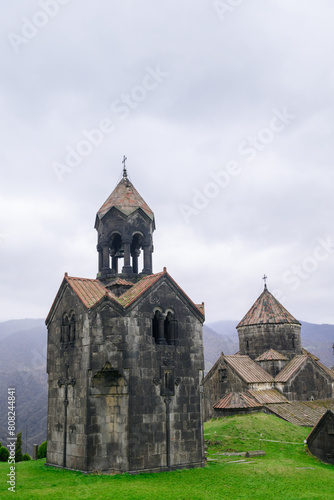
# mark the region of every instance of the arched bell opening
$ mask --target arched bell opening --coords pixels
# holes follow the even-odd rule
[[[122,239],[120,234],[118,233],[114,233],[111,237],[110,245],[111,267],[112,272],[116,274],[120,271],[119,270],[123,264],[124,254],[124,247],[122,243]],[[120,264],[119,260],[121,260]]]
[[[140,233],[135,233],[132,238],[131,246],[130,249],[132,261],[132,267],[134,275],[139,273],[139,269],[143,269],[143,259],[141,249],[142,249],[143,241],[143,235]]]

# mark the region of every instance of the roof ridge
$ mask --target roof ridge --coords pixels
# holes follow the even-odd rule
[[[269,349],[256,358],[255,361],[259,361],[274,360],[272,361],[279,360],[288,360],[288,358],[284,355],[278,351],[272,348]]]

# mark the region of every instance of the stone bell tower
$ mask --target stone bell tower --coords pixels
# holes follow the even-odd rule
[[[136,278],[140,275],[152,275],[152,255],[153,251],[152,236],[155,226],[154,214],[127,177],[127,171],[125,165],[125,156],[123,162],[124,166],[122,179],[97,213],[95,227],[98,233],[98,243],[97,248],[99,255],[99,266],[98,279],[105,280],[119,276],[130,278]],[[143,268],[139,270],[139,257],[143,250]],[[124,259],[124,265],[120,270],[119,259]]]
[[[47,368],[49,389],[48,404],[47,464],[90,472],[95,470],[118,473],[156,472],[204,466],[201,383],[203,379],[204,365],[202,326],[204,319],[204,304],[195,304],[165,270],[152,275],[152,236],[155,226],[153,212],[128,179],[124,160],[123,178],[97,213],[95,227],[98,233],[99,270],[96,279],[72,277],[66,273],[47,318],[48,340]]]

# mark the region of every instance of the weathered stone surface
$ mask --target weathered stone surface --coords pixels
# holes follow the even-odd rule
[[[334,465],[334,413],[328,410],[313,429],[306,440],[311,453],[324,462]]]
[[[63,281],[47,320],[48,332],[48,348],[47,369],[49,380],[47,464],[87,471],[132,472],[172,470],[178,468],[204,466],[202,418],[202,405],[200,387],[203,378],[204,364],[202,331],[203,315],[165,271],[133,301],[124,305],[107,292],[116,290],[121,299],[119,283],[127,290],[131,289],[131,283],[122,280],[113,285],[111,280],[116,272],[115,257],[111,268],[108,252],[116,252],[118,259],[122,251],[113,235],[116,231],[124,245],[124,253],[130,248],[133,266],[126,266],[127,280],[137,283],[140,276],[134,270],[140,244],[144,249],[144,272],[151,272],[152,236],[154,220],[141,210],[133,212],[128,216],[112,207],[108,213],[97,218],[100,281],[91,279],[89,284],[67,279]],[[144,235],[142,239],[130,240],[134,233]],[[94,293],[100,294],[96,300]]]

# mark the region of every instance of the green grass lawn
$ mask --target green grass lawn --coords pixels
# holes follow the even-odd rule
[[[273,416],[262,414],[230,417],[208,422],[204,426],[205,438],[208,442],[208,465],[203,469],[195,469],[156,474],[126,475],[85,475],[80,473],[45,467],[44,460],[19,463],[16,470],[16,493],[8,492],[6,483],[8,470],[8,463],[0,463],[0,498],[37,499],[71,499],[156,500],[263,499],[334,499],[334,467],[320,462],[305,451],[303,441],[311,429],[295,426]],[[223,456],[227,452],[238,452],[263,449],[267,455],[248,459],[241,456]]]

